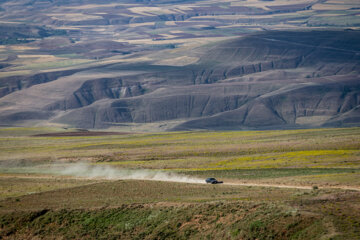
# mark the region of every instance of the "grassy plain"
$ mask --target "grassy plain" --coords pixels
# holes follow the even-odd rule
[[[43,164],[61,162],[87,161],[92,164],[105,164],[120,168],[143,169],[156,169],[186,172],[217,171],[221,172],[249,169],[329,169],[338,169],[339,173],[352,169],[356,175],[360,160],[360,128],[334,129],[299,130],[263,131],[223,132],[214,132],[146,133],[105,136],[85,136],[63,137],[56,136],[36,137],[31,135],[47,132],[57,132],[61,130],[54,128],[12,128],[0,130],[0,161],[4,163],[20,161],[30,164]]]
[[[75,131],[55,128],[8,128],[0,130],[0,215],[0,237],[6,239],[55,238],[154,239],[356,239],[360,236],[360,165],[360,128],[265,131],[144,133],[98,136],[33,136],[44,133],[58,133],[62,131]],[[104,166],[115,168],[160,170],[203,179],[212,176],[225,181],[224,185],[213,185],[140,180],[97,179],[52,175],[47,169],[55,165],[68,165],[75,162],[87,162],[93,166]]]

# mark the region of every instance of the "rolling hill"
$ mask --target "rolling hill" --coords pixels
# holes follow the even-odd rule
[[[9,21],[1,28],[12,29],[3,40],[0,56],[0,123],[4,126],[58,125],[82,128],[131,128],[148,125],[153,130],[232,129],[277,129],[290,128],[359,126],[360,32],[357,28],[358,12],[357,3],[353,2],[339,6],[329,1],[253,1],[233,1],[217,3],[212,1],[132,1],[102,4],[98,1],[28,1],[2,2],[3,15],[0,21]],[[47,14],[42,13],[44,8],[50,9]],[[347,22],[342,19],[347,15]]]

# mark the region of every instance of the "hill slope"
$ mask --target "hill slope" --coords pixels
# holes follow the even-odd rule
[[[170,66],[151,62],[129,63],[117,63],[95,68],[87,68],[67,73],[61,77],[49,78],[42,83],[8,94],[0,99],[0,119],[3,124],[32,124],[39,121],[58,123],[84,128],[101,128],[115,126],[120,123],[149,123],[179,120],[183,122],[173,128],[177,130],[190,129],[232,129],[255,128],[279,128],[321,126],[345,126],[358,125],[360,118],[359,112],[360,32],[356,31],[271,31],[252,34],[202,47],[196,48],[197,62],[183,66]]]

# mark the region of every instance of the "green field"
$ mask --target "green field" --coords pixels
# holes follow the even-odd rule
[[[310,239],[360,239],[360,128],[265,131],[210,132],[128,133],[119,135],[79,136],[34,136],[38,134],[66,132],[72,133],[73,129],[41,128],[5,128],[0,130],[0,238],[9,239],[94,239]],[[130,179],[116,174],[125,171],[132,173],[146,172],[147,175],[173,176],[167,181],[155,179]],[[204,179],[211,176],[224,181],[223,185],[210,185],[198,183],[176,182],[177,176],[189,179]],[[57,170],[76,168],[78,161],[85,165],[87,171],[104,171],[100,175],[82,174]]]

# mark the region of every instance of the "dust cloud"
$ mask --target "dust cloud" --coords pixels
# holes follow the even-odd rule
[[[195,183],[206,183],[203,179],[196,178],[183,175],[175,173],[156,170],[149,170],[143,169],[139,170],[121,169],[109,166],[92,165],[85,163],[74,163],[67,166],[58,167],[53,167],[52,172],[59,175],[79,177],[89,178],[93,179],[124,180],[126,179],[131,180],[146,180],[163,181],[172,182]]]

